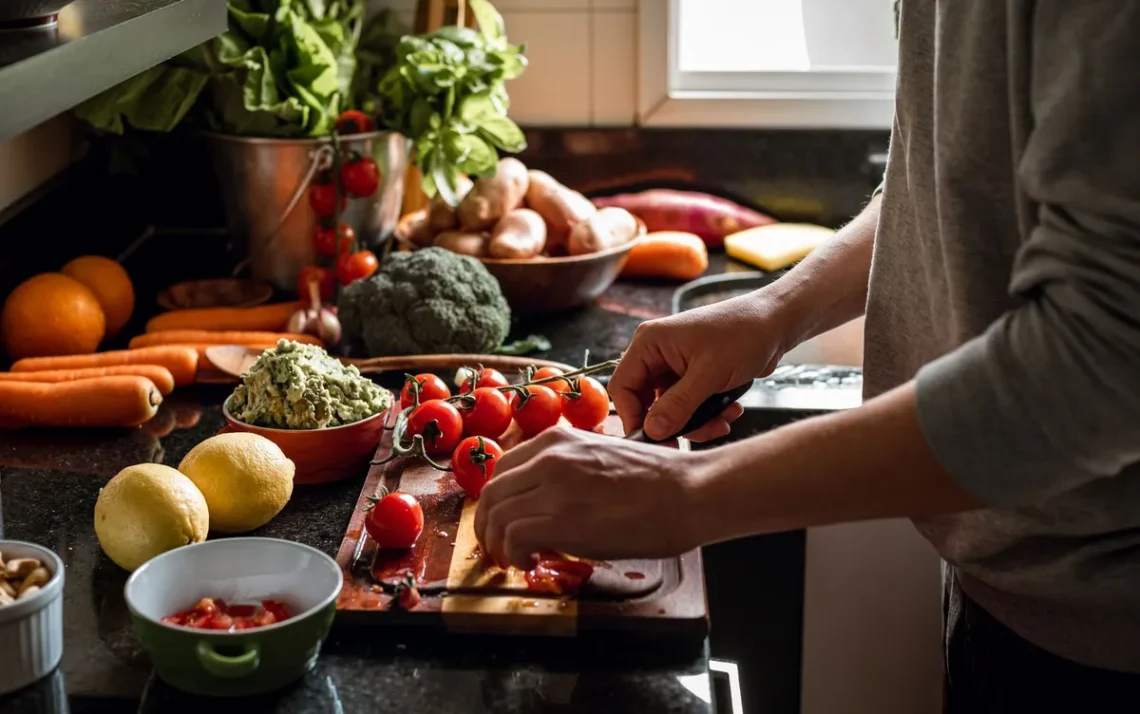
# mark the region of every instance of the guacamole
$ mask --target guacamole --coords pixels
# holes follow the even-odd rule
[[[344,365],[320,348],[283,339],[272,349],[265,351],[242,377],[242,381],[227,401],[228,412],[236,419],[248,424],[272,428],[303,430],[339,426],[356,422],[382,412],[390,405],[391,395],[358,372],[357,367]]]

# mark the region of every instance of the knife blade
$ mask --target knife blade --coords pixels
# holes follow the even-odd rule
[[[712,395],[702,402],[697,408],[686,424],[676,433],[663,440],[653,440],[646,435],[643,428],[636,429],[624,438],[628,440],[650,443],[662,443],[671,441],[697,430],[706,425],[718,416],[732,404],[740,399],[749,391],[753,384],[751,380],[741,385],[729,390]]]

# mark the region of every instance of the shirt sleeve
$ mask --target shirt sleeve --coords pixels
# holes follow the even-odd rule
[[[1140,459],[1140,87],[1140,44],[1134,32],[1140,25],[1140,0],[1038,0],[1033,20],[1030,99],[1033,126],[1017,168],[1019,181],[1036,207],[1036,224],[1015,259],[1010,288],[1020,305],[1000,318],[982,335],[921,369],[917,375],[918,414],[923,432],[940,463],[961,486],[992,507],[1026,507],[1096,479],[1110,477]]]

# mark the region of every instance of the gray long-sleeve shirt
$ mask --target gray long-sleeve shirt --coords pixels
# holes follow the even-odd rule
[[[865,374],[867,397],[917,377],[919,422],[938,460],[959,484],[990,506],[980,511],[917,522],[920,530],[956,568],[964,590],[1000,621],[1044,650],[1093,666],[1140,673],[1140,0],[902,0],[896,113],[867,303]]]

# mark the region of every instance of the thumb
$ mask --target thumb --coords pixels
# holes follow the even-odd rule
[[[681,379],[663,393],[650,408],[644,426],[647,436],[655,440],[662,440],[674,434],[684,426],[704,400],[713,393],[698,375],[700,370],[690,368]]]

